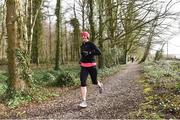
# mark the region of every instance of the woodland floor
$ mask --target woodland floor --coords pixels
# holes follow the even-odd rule
[[[35,104],[9,111],[8,119],[9,118],[20,118],[39,119],[46,118],[46,119],[50,118],[73,119],[108,119],[129,118],[129,113],[134,111],[138,109],[138,105],[143,101],[143,95],[142,91],[143,91],[138,82],[138,78],[139,80],[141,75],[141,70],[140,65],[139,65],[135,63],[129,63],[124,67],[120,69],[120,71],[113,75],[104,79],[102,81],[104,85],[104,90],[102,94],[99,94],[97,87],[93,85],[89,84],[88,87],[88,94],[87,99],[88,107],[86,108],[81,108],[80,109],[79,104],[81,100],[80,93],[80,88],[73,89],[65,91],[60,97],[56,97],[52,100],[44,102],[40,104]],[[0,118],[5,118],[3,117],[0,116]]]

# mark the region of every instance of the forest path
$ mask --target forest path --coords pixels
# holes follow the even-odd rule
[[[139,104],[142,102],[143,98],[142,89],[139,84],[138,81],[141,75],[141,70],[140,66],[136,63],[129,63],[118,72],[115,74],[111,76],[104,79],[103,82],[104,86],[104,90],[102,94],[99,94],[97,87],[93,85],[89,85],[88,88],[88,94],[87,99],[88,107],[86,108],[80,108],[79,105],[81,99],[80,94],[80,88],[71,90],[69,90],[59,97],[58,97],[53,100],[49,101],[45,104],[44,103],[36,106],[31,106],[27,108],[26,107],[23,111],[19,111],[21,114],[24,110],[24,113],[19,116],[21,118],[39,119],[46,118],[46,119],[50,118],[73,119],[107,119],[128,118],[128,114],[133,111],[137,109]],[[17,111],[16,113],[12,113],[10,118],[17,118]]]

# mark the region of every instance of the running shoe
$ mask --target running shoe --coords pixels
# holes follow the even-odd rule
[[[79,106],[83,108],[86,108],[87,106],[87,102],[86,101],[82,101]]]

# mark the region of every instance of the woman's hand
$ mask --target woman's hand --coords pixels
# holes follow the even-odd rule
[[[82,55],[85,56],[87,56],[91,54],[93,52],[89,51],[82,51]]]

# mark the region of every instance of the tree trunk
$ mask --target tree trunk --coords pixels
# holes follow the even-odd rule
[[[62,24],[60,30],[61,28],[61,35],[60,48],[60,52],[61,60],[61,64],[64,64],[64,40],[62,28]]]
[[[125,64],[127,63],[127,55],[131,47],[131,45],[133,41],[135,38],[133,38],[134,33],[132,31],[130,34],[129,31],[131,31],[135,23],[135,16],[136,12],[134,12],[135,1],[133,0],[128,0],[127,8],[127,12],[123,13],[125,17],[125,19],[123,21],[123,25],[125,33],[129,33],[129,34],[126,34],[123,39],[123,46],[122,44],[123,48],[123,54],[122,63]]]
[[[2,45],[3,38],[5,33],[5,14],[6,16],[5,9],[5,5],[3,5],[2,8],[3,9],[1,14],[0,12],[0,15],[2,15],[2,21],[1,20],[0,22],[3,22],[1,24],[2,29],[1,27],[0,40],[0,45]]]
[[[123,51],[122,62],[120,63],[125,64],[127,63],[127,55],[128,51],[127,50],[127,46],[125,44],[123,47]]]
[[[11,88],[11,90],[16,90],[15,85],[18,79],[17,68],[16,54],[15,51],[17,48],[17,30],[16,26],[17,28],[16,17],[17,17],[16,14],[16,3],[15,5],[16,0],[7,0],[6,3],[7,9],[6,24],[7,28],[8,44],[7,55],[8,59],[8,63],[9,79],[9,88]]]
[[[30,56],[31,48],[32,36],[33,32],[32,29],[33,31],[32,26],[32,15],[33,17],[32,13],[33,15],[32,10],[32,0],[28,0],[28,17],[27,22],[28,36],[28,53]]]
[[[146,58],[148,57],[149,53],[152,43],[155,32],[155,28],[157,27],[157,23],[158,19],[155,19],[152,24],[152,27],[150,29],[150,34],[149,34],[147,43],[145,49],[145,51],[142,58],[139,63],[139,64],[145,62]]]
[[[42,37],[42,13],[43,12],[39,11],[37,17],[36,17],[37,12],[39,9],[40,6],[41,8],[42,0],[33,0],[33,10],[34,10],[33,14],[33,18],[35,18],[36,16],[35,27],[34,25],[33,35],[32,42],[31,57],[32,62],[31,60],[31,62],[37,65],[39,64],[39,53],[40,41]]]
[[[52,32],[51,28],[52,22],[50,18],[50,15],[49,18],[49,59],[51,64],[52,62]]]
[[[166,43],[165,41],[162,45],[161,49],[156,51],[154,61],[159,61],[163,56],[163,50],[164,46]]]
[[[148,40],[147,44],[145,48],[145,51],[142,58],[139,63],[141,63],[145,62],[146,59],[149,53],[151,45],[152,45],[152,40],[151,36]]]
[[[67,27],[65,23],[65,53],[66,57],[65,58],[66,64],[69,60],[69,55],[68,42],[68,38],[67,33],[68,35],[67,31]]]
[[[32,52],[32,44],[34,29],[36,22],[36,20],[38,16],[40,11],[41,11],[41,6],[42,8],[43,2],[45,0],[36,0],[38,1],[34,0],[28,0],[28,21],[27,19],[28,23],[27,21],[28,36],[28,55],[31,56]],[[34,4],[35,6],[35,7],[33,6]]]
[[[25,92],[28,88],[27,84],[28,85],[30,78],[30,70],[27,63],[27,59],[25,53],[23,49],[25,47],[20,43],[25,42],[22,40],[24,40],[22,36],[23,36],[23,32],[21,31],[24,31],[22,26],[24,26],[23,20],[20,12],[21,11],[20,6],[21,8],[21,4],[20,1],[14,0],[8,0],[6,1],[7,11],[6,22],[8,41],[8,47],[7,51],[8,61],[8,67],[9,75],[8,84],[8,88],[7,93],[11,94],[10,95],[14,92]],[[17,25],[21,23],[21,26],[17,26]]]
[[[89,15],[88,19],[89,17],[90,31],[90,41],[94,42],[95,40],[95,32],[94,19],[94,10],[93,3],[94,5],[94,0],[88,0],[89,9],[89,13],[88,17]]]
[[[80,54],[80,49],[79,51],[80,43],[80,32],[79,23],[78,19],[74,18],[72,19],[71,20],[71,24],[73,27],[74,28],[73,33],[73,53],[74,59],[75,61],[79,60]]]
[[[100,69],[104,67],[104,59],[103,50],[103,46],[102,42],[99,42],[99,49],[102,51],[100,56],[98,58],[98,68],[100,68]]]
[[[112,42],[115,40],[115,31],[117,27],[117,20],[118,10],[118,6],[117,8],[113,8],[113,5],[116,3],[112,1],[114,0],[106,0],[105,2],[106,8],[106,12],[105,10],[106,14],[107,26],[107,31],[108,39],[109,37]]]
[[[2,60],[3,60],[5,53],[5,46],[6,40],[4,39],[5,37],[5,26],[6,28],[5,23],[6,20],[5,19],[6,14],[5,7],[5,3],[2,7],[1,5],[2,9],[2,13],[0,13],[2,15],[2,19],[1,23],[2,21],[1,25],[2,29],[1,27],[0,39],[0,43],[1,49],[0,47],[1,56]]]
[[[86,1],[84,0],[82,0],[82,31],[85,31],[85,9]]]
[[[98,66],[99,68],[103,68],[104,67],[104,63],[103,48],[103,21],[102,17],[103,9],[103,4],[104,0],[101,0],[99,4],[99,9],[98,7],[99,11],[98,9],[99,15],[99,39],[98,44],[99,42],[99,48],[101,51],[101,56],[99,56],[98,61]]]
[[[57,18],[56,23],[56,46],[55,61],[55,68],[53,69],[58,70],[60,69],[59,65],[60,59],[59,60],[60,54],[60,46],[61,32],[61,19],[62,21],[61,14],[61,0],[57,0],[56,6],[56,10],[55,13]]]

